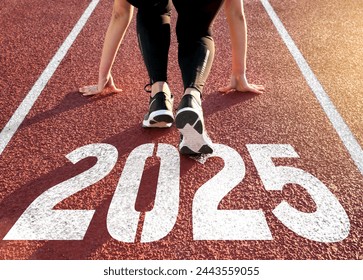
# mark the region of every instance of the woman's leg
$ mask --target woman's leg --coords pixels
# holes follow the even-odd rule
[[[213,153],[212,143],[205,131],[203,113],[201,105],[201,95],[212,66],[215,50],[211,27],[214,20],[224,0],[173,0],[174,5],[178,13],[178,18],[176,30],[179,47],[178,48],[178,60],[182,75],[184,87],[184,95],[179,105],[176,120],[176,125],[181,133],[182,139],[180,146],[181,153],[188,154],[196,154]]]
[[[174,5],[178,13],[178,17],[176,29],[178,44],[178,59],[180,68],[182,73],[184,88],[194,88],[201,92],[203,91],[203,88],[212,66],[215,50],[211,27],[214,20],[224,0],[173,0]]]
[[[143,127],[170,127],[174,119],[172,111],[173,102],[173,98],[167,83],[167,73],[168,55],[170,43],[170,20],[171,4],[169,0],[130,0],[129,2],[138,8],[137,15],[137,31],[140,49],[150,78],[151,89],[149,111],[145,116],[143,123]]]
[[[139,0],[137,16],[137,31],[140,47],[147,70],[152,84],[159,81],[167,81],[167,73],[168,55],[170,43],[170,19],[171,5],[169,0],[163,0],[159,1],[155,0]]]

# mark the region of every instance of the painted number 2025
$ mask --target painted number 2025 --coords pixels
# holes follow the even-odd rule
[[[275,144],[261,145],[251,144],[247,147],[266,190],[282,190],[285,184],[298,184],[308,192],[316,205],[316,211],[312,213],[301,212],[289,205],[286,201],[282,201],[272,212],[284,225],[302,237],[319,242],[336,242],[345,239],[349,233],[350,225],[346,212],[336,198],[320,180],[308,173],[298,168],[286,166],[276,166],[271,158],[294,158],[299,157],[291,145]],[[3,240],[82,240],[96,210],[53,210],[54,206],[63,200],[97,182],[110,173],[118,159],[118,151],[114,146],[102,143],[88,145],[78,148],[66,156],[74,164],[88,157],[97,157],[97,163],[89,169],[47,190],[32,202],[7,234]],[[272,240],[272,235],[262,210],[219,210],[218,205],[223,198],[245,178],[245,163],[239,154],[232,148],[221,144],[215,144],[213,156],[222,158],[224,162],[223,169],[198,189],[194,197],[192,206],[193,236],[195,240]],[[158,144],[157,155],[161,160],[154,206],[152,210],[146,213],[140,242],[153,242],[165,237],[173,228],[176,222],[179,210],[180,159],[177,148],[168,144]],[[152,157],[155,144],[144,144],[134,149],[127,159],[109,208],[107,216],[107,228],[112,237],[122,242],[134,242],[140,214],[134,207],[147,157]]]

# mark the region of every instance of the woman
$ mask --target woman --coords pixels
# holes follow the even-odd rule
[[[175,119],[176,126],[181,133],[180,152],[184,154],[197,154],[212,153],[212,143],[205,130],[201,103],[203,88],[212,66],[214,55],[214,44],[211,26],[223,3],[229,27],[232,47],[232,73],[229,85],[220,89],[221,93],[233,90],[258,93],[264,92],[264,87],[260,85],[249,84],[246,77],[247,30],[243,7],[243,0],[172,0],[178,15],[176,30],[178,45],[178,60],[184,84],[184,94],[178,107]],[[173,97],[167,82],[167,72],[168,54],[170,42],[170,24],[171,0],[115,0],[112,17],[106,35],[100,63],[98,85],[84,87],[79,90],[85,95],[92,95],[104,92],[120,92],[113,82],[111,68],[116,54],[126,30],[131,20],[134,6],[138,8],[137,17],[137,31],[139,39],[139,44],[150,79],[151,86],[149,112],[144,116],[143,127],[170,127],[174,121],[173,108]]]

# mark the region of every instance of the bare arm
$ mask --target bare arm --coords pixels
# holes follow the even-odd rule
[[[96,85],[88,86],[80,88],[80,92],[84,95],[92,95],[100,93],[105,91],[112,92],[120,92],[121,90],[116,88],[114,84],[113,79],[111,74],[111,70],[117,53],[126,32],[128,26],[131,21],[133,12],[133,7],[125,0],[115,0],[114,2],[112,15],[105,37],[100,61],[99,70],[98,84]]]
[[[225,92],[233,90],[244,92],[250,92],[261,93],[264,91],[264,87],[260,85],[248,84],[246,76],[246,68],[247,46],[247,27],[246,20],[244,12],[243,4],[243,0],[226,0],[224,6],[228,24],[229,28],[232,47],[232,71],[231,80],[229,85],[225,87],[220,89],[220,91]]]

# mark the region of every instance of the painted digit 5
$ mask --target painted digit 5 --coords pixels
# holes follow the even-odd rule
[[[286,166],[277,166],[273,163],[272,158],[285,157],[292,158],[299,157],[291,145],[257,145],[249,144],[247,147],[265,187],[268,190],[282,190],[284,185],[289,184],[297,184],[306,189],[314,201],[317,209],[314,213],[307,213],[301,212],[292,207],[285,201],[280,204],[273,210],[273,214],[290,229],[296,233],[306,238],[320,242],[337,242],[343,240],[348,236],[350,229],[350,224],[349,219],[344,209],[336,198],[320,180],[308,173],[300,169]]]

